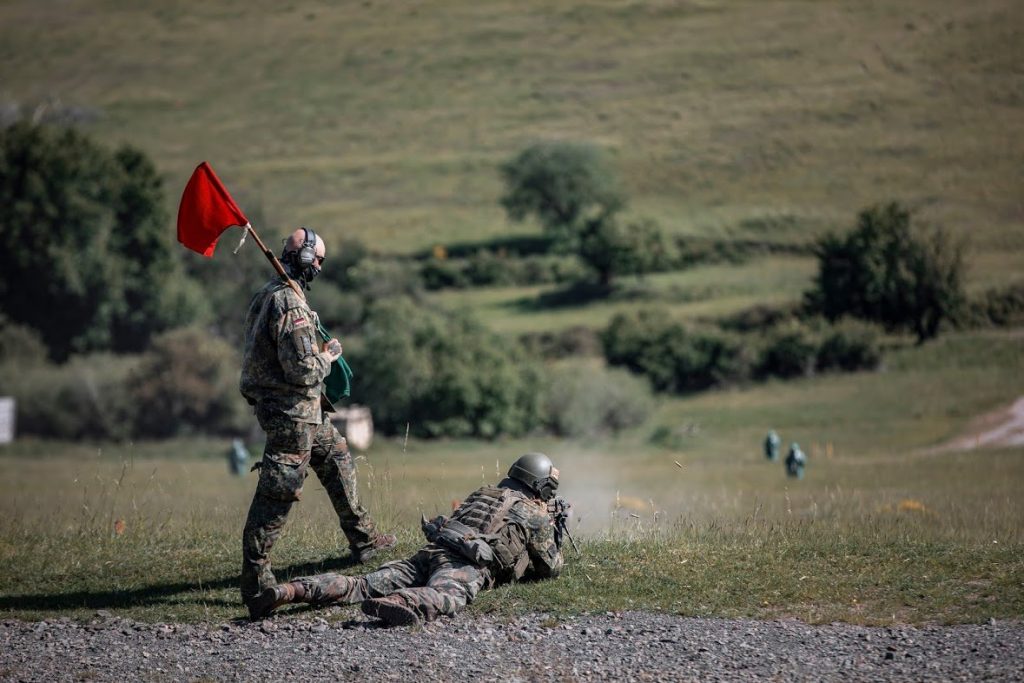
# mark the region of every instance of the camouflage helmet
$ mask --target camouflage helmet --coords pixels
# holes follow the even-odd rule
[[[559,472],[547,455],[537,452],[532,452],[523,455],[514,462],[508,472],[508,476],[523,483],[539,495],[542,500],[547,501],[553,497],[559,485]]]

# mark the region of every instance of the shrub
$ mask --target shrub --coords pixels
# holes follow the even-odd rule
[[[843,320],[838,324],[829,328],[824,335],[817,353],[816,367],[818,371],[838,370],[845,371],[874,370],[880,365],[882,354],[879,331],[875,326],[854,320]]]
[[[467,281],[461,263],[448,260],[441,260],[431,259],[420,268],[420,275],[424,287],[429,290],[437,290],[447,288],[461,288],[465,286]]]
[[[958,322],[961,327],[995,326],[1000,327],[1018,326],[1024,324],[1024,283],[1017,283],[1005,287],[989,289],[979,297],[971,301]]]
[[[239,357],[232,346],[204,331],[196,328],[183,328],[166,333],[156,338],[149,351],[144,354],[136,371],[132,373],[130,393],[138,410],[136,422],[138,436],[164,437],[193,432],[243,434],[251,423],[250,412],[238,390]]]
[[[411,263],[395,259],[375,259],[365,258],[349,270],[349,277],[352,291],[359,294],[367,306],[377,301],[389,298],[407,296],[416,298],[421,295],[423,285],[418,269]]]
[[[623,369],[610,369],[577,362],[559,367],[549,375],[545,416],[546,424],[556,435],[574,437],[592,436],[610,432],[614,433],[643,423],[654,406],[649,383]]]
[[[361,325],[365,314],[365,305],[362,297],[355,293],[349,294],[344,292],[332,282],[328,281],[317,282],[313,286],[307,300],[318,314],[324,326],[335,336],[344,333],[351,333]]]
[[[48,354],[47,349],[40,334],[33,328],[10,321],[7,317],[0,313],[0,363],[16,363],[22,367],[33,366],[45,363]]]
[[[427,437],[493,437],[523,434],[537,427],[541,397],[539,368],[529,361],[518,347],[492,333],[465,313],[456,314],[430,309],[406,299],[377,302],[370,310],[364,328],[364,350],[349,358],[355,372],[353,399],[373,407],[375,423],[384,433],[402,433],[409,424],[410,433]]]
[[[845,235],[826,234],[818,243],[819,270],[814,287],[805,294],[809,307],[832,321],[847,315],[879,323],[890,330],[909,329],[917,335],[919,342],[936,336],[942,321],[956,319],[963,302],[963,244],[954,242],[941,230],[925,233],[911,229],[910,212],[895,202],[861,211],[856,228]]]
[[[597,333],[589,328],[581,326],[574,326],[558,332],[544,332],[528,333],[521,336],[520,341],[530,354],[539,357],[552,360],[570,357],[592,356],[601,354],[601,343]]]
[[[758,304],[721,319],[717,322],[722,328],[742,333],[755,332],[764,332],[786,321],[800,319],[804,313],[801,304],[791,304],[775,305]]]
[[[646,376],[656,390],[677,393],[699,390],[718,385],[744,381],[749,376],[750,356],[739,338],[719,331],[688,328],[670,319],[664,311],[649,309],[615,316],[602,336],[605,357],[610,365],[621,365]]]
[[[756,372],[759,377],[775,376],[783,378],[792,378],[812,374],[816,364],[819,343],[816,334],[805,325],[795,321],[791,321],[780,326],[771,332],[767,342],[761,350]]]
[[[0,366],[0,386],[17,400],[17,428],[19,432],[48,438],[71,439],[104,439],[123,440],[133,436],[137,406],[127,390],[128,378],[138,364],[139,356],[99,353],[74,357],[61,366],[47,362],[29,366],[8,362]]]

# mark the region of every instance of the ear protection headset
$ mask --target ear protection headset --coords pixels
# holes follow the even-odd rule
[[[312,267],[316,260],[316,251],[317,237],[315,232],[311,229],[303,227],[305,238],[303,243],[296,254],[297,265],[303,270]]]

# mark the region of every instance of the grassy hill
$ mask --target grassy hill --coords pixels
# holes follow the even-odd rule
[[[1024,165],[1024,5],[1013,0],[921,0],[900,3],[827,0],[606,2],[290,2],[134,3],[75,0],[59,4],[12,0],[0,6],[0,104],[29,111],[41,101],[94,113],[86,127],[108,142],[132,142],[155,156],[173,202],[196,162],[209,159],[250,213],[262,210],[268,236],[300,223],[314,226],[329,237],[358,236],[380,250],[398,252],[537,229],[508,225],[497,203],[501,188],[495,166],[532,141],[554,138],[593,141],[610,149],[627,182],[636,213],[656,218],[672,232],[803,241],[823,228],[848,226],[858,208],[893,197],[919,209],[921,218],[971,236],[974,247],[971,287],[1000,284],[1024,271]]]

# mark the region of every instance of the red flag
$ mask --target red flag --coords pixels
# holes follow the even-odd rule
[[[183,193],[177,219],[177,240],[188,248],[207,257],[212,257],[218,239],[223,231],[232,226],[246,226],[249,222],[227,191],[208,163],[204,161],[194,171]]]

